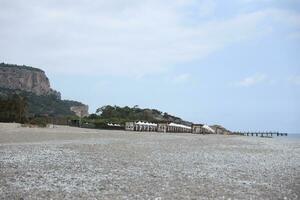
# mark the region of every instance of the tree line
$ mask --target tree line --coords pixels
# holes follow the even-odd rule
[[[70,110],[70,106],[75,104],[79,104],[78,102],[68,101],[63,101],[58,99],[51,95],[45,96],[38,96],[34,94],[26,93],[4,93],[2,89],[2,94],[0,91],[0,122],[14,122],[24,124],[29,124],[44,127],[48,124],[54,124],[67,125],[70,118],[76,118],[75,114]],[[52,112],[54,111],[58,110],[58,112]]]
[[[6,98],[0,98],[0,121],[5,122],[13,122],[24,123],[26,120],[26,114],[28,106],[26,97],[21,96],[17,94],[15,94],[11,96]]]
[[[156,109],[151,109],[147,108],[143,109],[136,105],[132,107],[126,106],[122,107],[118,106],[105,105],[97,109],[95,113],[84,119],[83,118],[83,122],[92,123],[96,125],[94,126],[101,128],[105,128],[107,125],[107,123],[114,123],[122,125],[129,121],[138,121],[138,120],[151,122],[155,123],[159,123],[174,122],[181,123],[182,119],[178,117],[172,116],[165,112],[162,112]]]

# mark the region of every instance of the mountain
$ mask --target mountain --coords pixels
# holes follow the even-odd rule
[[[3,100],[3,102],[7,102],[9,99],[13,102],[16,95],[20,96],[26,101],[27,109],[27,116],[40,116],[38,115],[47,116],[59,117],[66,116],[75,115],[75,112],[71,111],[71,106],[75,110],[74,108],[85,108],[84,111],[88,107],[80,102],[68,100],[61,100],[60,92],[53,90],[50,86],[50,82],[44,71],[40,69],[27,66],[24,66],[1,63],[0,66],[0,100]],[[3,105],[0,111],[4,112],[5,105]]]

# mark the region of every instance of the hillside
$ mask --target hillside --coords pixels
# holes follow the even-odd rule
[[[15,101],[16,96],[20,96],[25,101],[26,105],[26,116],[32,117],[33,116],[49,116],[58,117],[74,115],[76,114],[70,110],[71,107],[76,106],[86,106],[81,103],[76,101],[66,100],[61,100],[60,93],[54,90],[50,86],[50,82],[44,71],[40,70],[41,69],[25,66],[15,65],[0,63],[0,100],[4,102]],[[2,114],[10,111],[5,111],[5,105],[0,105]]]
[[[135,106],[131,108],[127,106],[123,107],[107,105],[97,109],[97,114],[99,115],[94,114],[89,117],[91,119],[95,119],[101,122],[110,122],[123,124],[128,121],[135,121],[139,120],[157,123],[172,122],[182,124],[189,125],[193,124],[191,122],[185,121],[180,118],[158,110],[154,109],[144,108],[145,109],[140,108],[137,106]]]
[[[82,106],[83,104],[77,101],[63,100],[54,95],[37,95],[33,93],[19,90],[14,90],[2,88],[0,88],[0,100],[10,99],[15,95],[17,94],[26,99],[27,109],[27,116],[31,117],[34,116],[49,116],[58,117],[64,116],[75,115],[75,113],[70,110],[70,107],[75,106]]]

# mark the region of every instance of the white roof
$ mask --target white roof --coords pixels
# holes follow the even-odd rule
[[[204,128],[209,131],[215,133],[215,132],[212,128],[207,125],[203,125],[203,129]]]
[[[111,126],[120,126],[122,125],[118,124],[109,123],[106,125]]]
[[[150,126],[156,126],[158,125],[154,123],[146,122],[139,121],[135,124],[141,125]]]
[[[169,126],[179,127],[182,128],[191,129],[191,127],[185,125],[173,123],[170,123]]]

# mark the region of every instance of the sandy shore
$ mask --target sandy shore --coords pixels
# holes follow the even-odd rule
[[[279,140],[275,139],[237,136],[178,134],[144,133],[83,129],[58,126],[54,128],[22,128],[17,124],[0,124],[0,199],[134,199],[300,199],[300,141]]]

